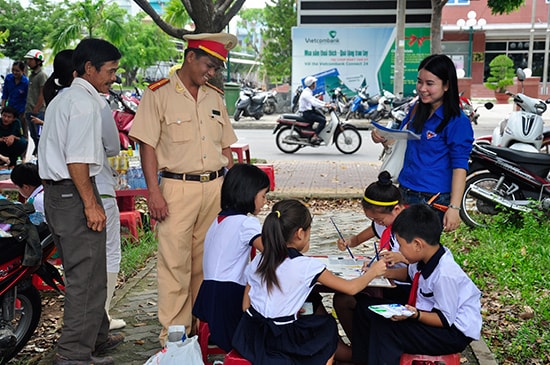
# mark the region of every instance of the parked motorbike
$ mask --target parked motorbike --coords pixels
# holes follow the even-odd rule
[[[110,89],[109,94],[111,101],[112,114],[118,129],[121,148],[125,150],[130,146],[135,147],[129,137],[129,133],[140,101],[137,97],[121,92],[116,92]]]
[[[332,90],[331,91],[331,103],[335,105],[337,109],[336,110],[336,111],[339,116],[344,115],[348,112],[349,106],[349,102],[346,96],[342,91],[343,90],[339,87],[336,88]]]
[[[250,88],[243,88],[240,92],[239,98],[235,104],[236,108],[234,115],[234,120],[239,121],[241,117],[253,117],[257,120],[261,119],[264,114],[264,105],[266,101],[267,97],[267,93],[259,93],[254,90]]]
[[[45,283],[61,293],[61,288],[64,284],[59,271],[48,261],[56,251],[52,236],[46,228],[39,231],[42,250],[42,264],[35,272],[36,267],[23,266],[22,261],[25,249],[25,243],[16,242],[13,238],[0,238],[0,244],[2,255],[0,262],[0,329],[0,343],[5,344],[0,349],[0,365],[4,365],[18,353],[26,344],[33,334],[40,320],[42,305],[39,291],[32,284],[32,275],[38,275]]]
[[[325,127],[318,136],[323,140],[319,145],[310,141],[314,131],[312,123],[301,116],[296,114],[284,114],[277,119],[277,124],[273,132],[276,136],[276,145],[283,153],[293,153],[304,147],[312,147],[327,146],[334,143],[339,151],[345,154],[353,154],[360,148],[362,141],[361,135],[355,126],[345,122],[341,122],[335,110],[334,106],[330,111],[330,117]]]
[[[299,99],[301,94],[303,90],[303,86],[301,85],[299,85],[296,90],[292,100],[292,104],[291,107],[292,113],[296,113],[298,112],[299,104]]]
[[[548,177],[550,170],[550,155],[520,151],[488,145],[474,144],[470,157],[469,168],[464,195],[462,196],[460,215],[463,221],[469,226],[473,227],[490,225],[495,215],[504,210],[520,212],[529,212],[535,208],[550,214],[550,181]]]
[[[264,114],[269,115],[274,114],[277,108],[277,101],[275,97],[277,93],[278,92],[274,90],[272,91],[266,91],[267,97],[265,101],[263,110]]]
[[[371,96],[367,91],[368,85],[358,90],[358,93],[351,102],[348,112],[345,119],[347,122],[350,118],[359,119],[363,118],[370,119],[377,121],[381,118],[374,119],[377,117],[377,111],[379,100],[381,96],[378,94]]]
[[[474,125],[478,124],[479,113],[477,111],[481,106],[474,108],[473,104],[469,98],[465,97],[462,91],[459,96],[460,104],[461,108],[464,113],[470,120]],[[494,104],[490,102],[483,104],[482,106],[489,110],[493,108]]]
[[[382,90],[382,96],[379,100],[379,104],[377,110],[377,114],[374,119],[376,120],[397,117],[399,111],[403,111],[403,113],[399,113],[400,121],[402,121],[406,115],[409,109],[408,105],[411,101],[416,100],[414,96],[401,97],[397,97],[392,93],[386,90]]]

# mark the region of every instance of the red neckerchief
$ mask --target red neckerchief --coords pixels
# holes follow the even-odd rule
[[[385,249],[389,251],[391,251],[391,245],[390,240],[391,242],[391,237],[392,225],[388,225],[385,229],[382,234],[380,240],[380,244],[379,249],[380,251]]]
[[[412,284],[408,301],[408,304],[413,307],[416,306],[416,302],[418,289],[419,281],[421,272],[417,271],[414,276]]]

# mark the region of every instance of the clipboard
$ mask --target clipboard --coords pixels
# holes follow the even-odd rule
[[[354,259],[347,257],[333,255],[329,256],[315,256],[316,259],[321,260],[326,265],[327,269],[337,276],[347,280],[353,279],[361,275],[364,257],[358,257]],[[376,277],[369,283],[367,287],[395,288],[397,286],[391,280],[384,277]]]
[[[403,130],[393,129],[385,127],[378,123],[371,120],[371,124],[378,130],[378,134],[385,138],[389,140],[420,140],[421,136],[407,129]]]

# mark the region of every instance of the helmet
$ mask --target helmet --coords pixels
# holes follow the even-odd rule
[[[312,76],[309,76],[305,78],[304,83],[306,87],[309,87],[317,81],[317,78],[316,78]]]
[[[37,49],[32,49],[28,51],[24,57],[25,58],[30,59],[28,58],[33,59],[33,58],[39,60],[43,62],[45,61],[45,58],[43,52]]]

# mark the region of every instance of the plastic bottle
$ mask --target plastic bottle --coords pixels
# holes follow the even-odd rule
[[[18,156],[16,161],[16,165],[18,165],[22,164],[22,161],[21,156]]]

